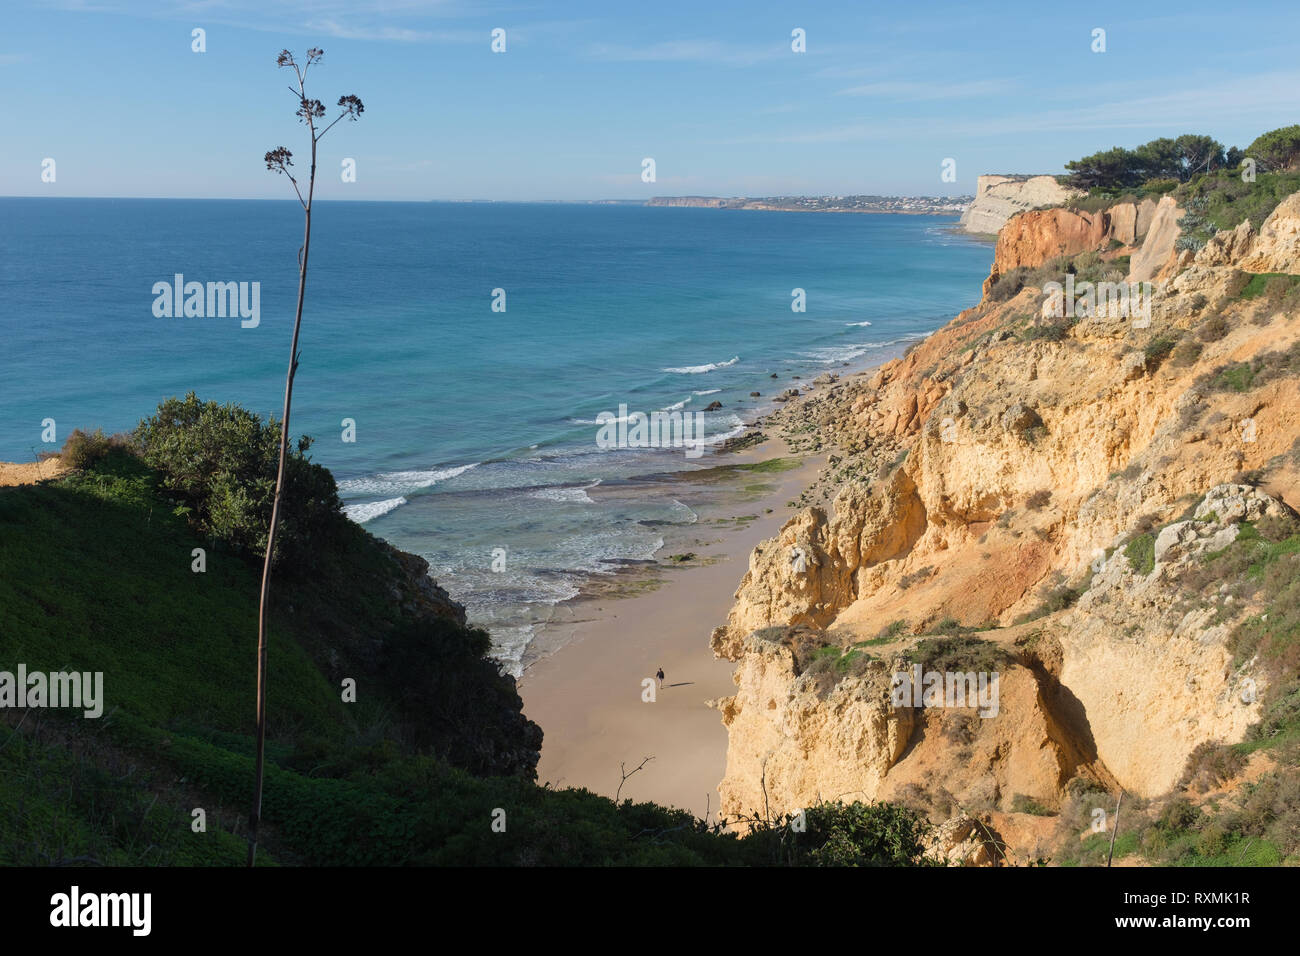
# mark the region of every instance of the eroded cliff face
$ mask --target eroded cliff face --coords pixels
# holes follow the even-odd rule
[[[1074,192],[1058,184],[1055,177],[1046,175],[1029,177],[1019,176],[982,175],[978,177],[975,199],[959,221],[965,231],[978,234],[997,234],[1010,218],[1024,211],[1065,202]]]
[[[1242,522],[1295,516],[1285,503],[1246,485],[1226,484],[1214,487],[1198,505],[1192,517],[1164,527],[1154,539],[1150,571],[1122,557],[1097,558],[1097,571],[1076,606],[1051,623],[1064,652],[1060,682],[1071,690],[1086,712],[1098,757],[1130,791],[1145,795],[1159,794],[1175,784],[1195,746],[1207,740],[1238,741],[1260,714],[1258,676],[1249,663],[1235,668],[1227,637],[1240,614],[1226,614],[1212,603],[1188,599],[1181,586],[1209,555],[1229,547],[1241,533]]]
[[[1156,247],[1162,245],[1165,223],[1179,211],[1172,201],[1162,207],[1149,198],[1139,203],[1118,203],[1106,209],[1093,212],[1058,207],[1027,212],[1012,217],[998,234],[991,271],[984,287],[986,293],[1002,276],[1018,268],[1035,268],[1062,256],[1071,257],[1084,252],[1137,253],[1140,257],[1154,223],[1161,223],[1152,250],[1144,254],[1151,258],[1158,257]],[[1162,263],[1172,251],[1175,234],[1169,239]]]
[[[1027,212],[1010,221],[998,243],[999,261],[1009,269],[1122,243],[1136,253],[1133,265],[1158,276],[1149,314],[1045,319],[1042,288],[1029,286],[1002,302],[990,297],[878,372],[841,381],[780,412],[777,424],[807,425],[837,449],[812,503],[754,551],[728,620],[713,633],[714,652],[736,662],[736,694],[718,703],[730,736],[727,773],[720,787],[723,814],[792,809],[824,799],[928,798],[958,809],[1006,812],[1024,798],[1054,808],[1075,776],[1148,797],[1173,787],[1198,744],[1237,740],[1258,717],[1268,678],[1256,659],[1236,660],[1230,635],[1260,609],[1201,579],[1206,562],[1236,540],[1245,522],[1291,516],[1300,460],[1300,309],[1293,294],[1244,295],[1254,272],[1300,274],[1299,193],[1280,205],[1256,234],[1247,226],[1217,237],[1198,253],[1174,253],[1177,211],[1172,200],[1083,216],[1064,210]],[[919,646],[957,644],[945,667],[999,661],[1001,703],[996,717],[979,717],[970,708],[891,704],[889,685]],[[793,651],[810,633],[838,672]]]

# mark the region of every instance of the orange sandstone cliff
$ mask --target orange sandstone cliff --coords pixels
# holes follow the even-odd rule
[[[1246,635],[1270,610],[1234,556],[1267,529],[1294,528],[1300,466],[1300,193],[1283,200],[1257,233],[1248,224],[1218,235],[1198,252],[1175,250],[1179,212],[1172,199],[1124,204],[1093,213],[1057,208],[1019,213],[1000,232],[985,298],[896,361],[814,392],[775,416],[794,436],[812,430],[831,461],[803,507],[753,553],[727,621],[713,632],[714,653],[735,663],[736,694],[715,703],[730,734],[726,775],[719,787],[723,814],[793,810],[823,799],[899,799],[929,812],[963,862],[1025,861],[1041,852],[1058,817],[1085,792],[1107,806],[1122,792],[1149,801],[1176,790],[1196,753],[1242,740],[1294,672],[1251,646]],[[1154,282],[1147,315],[1046,316],[1043,284],[1070,259],[1082,278]],[[927,671],[999,674],[997,713],[895,700],[895,677],[919,664]],[[969,833],[1001,833],[996,854]]]

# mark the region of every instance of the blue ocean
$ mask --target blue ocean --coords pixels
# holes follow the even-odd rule
[[[433,575],[493,633],[498,657],[517,674],[536,623],[580,589],[584,577],[656,553],[664,524],[692,522],[691,508],[671,496],[594,499],[589,490],[603,483],[711,464],[672,450],[599,448],[596,441],[600,413],[703,410],[708,444],[716,445],[762,413],[777,384],[864,362],[927,334],[976,301],[992,254],[988,246],[956,234],[946,217],[738,211],[611,204],[317,203],[291,431],[314,436],[313,458],[335,472],[349,514],[379,536],[430,560]],[[0,460],[25,461],[59,446],[73,427],[129,430],[164,398],[185,393],[279,415],[293,317],[302,216],[297,202],[0,198],[0,321],[5,357],[0,389]],[[157,285],[185,282],[258,283],[256,323],[235,314],[182,317],[158,305]],[[54,442],[43,442],[46,419],[54,419]]]

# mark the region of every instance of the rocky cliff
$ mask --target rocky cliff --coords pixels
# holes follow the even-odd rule
[[[1300,197],[1299,193],[1280,204],[1257,233],[1247,224],[1214,237],[1200,252],[1175,251],[1177,208],[1172,199],[1085,212],[1057,209],[1021,212],[1001,230],[985,299],[899,359],[785,407],[774,423],[832,450],[828,468],[778,536],[755,548],[728,620],[712,636],[715,653],[736,663],[736,694],[717,703],[730,739],[722,812],[790,809],[842,795],[913,802],[941,821],[976,812],[1029,840],[1017,807],[1057,813],[1081,788],[1155,798],[1176,787],[1192,756],[1217,743],[1236,743],[1294,677],[1295,668],[1252,648],[1251,628],[1267,628],[1269,594],[1257,555],[1285,553],[1299,524],[1290,506],[1300,491]],[[1120,255],[1155,286],[1147,313],[1045,317],[1043,284],[1056,266],[1074,268],[1079,277],[1124,279]],[[918,660],[939,674],[998,673],[1000,704],[993,716],[952,701],[898,702],[890,691]]]
[[[962,216],[959,223],[966,232],[981,234],[997,234],[1013,216],[1025,211],[1045,206],[1058,205],[1073,195],[1073,191],[1059,185],[1054,177],[1046,175],[1025,177],[1019,176],[986,175],[978,177],[975,199]]]

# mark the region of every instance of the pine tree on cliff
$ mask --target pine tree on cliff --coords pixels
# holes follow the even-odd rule
[[[315,125],[326,113],[323,102],[307,97],[305,82],[309,68],[323,57],[323,49],[309,48],[306,63],[298,66],[289,50],[281,50],[276,66],[293,68],[298,84],[289,88],[298,102],[296,116],[309,128],[311,143],[310,169],[305,197],[292,171],[292,152],[283,146],[267,152],[264,158],[267,169],[287,176],[304,210],[304,235],[298,258],[299,276],[296,307],[280,428],[277,475],[265,553],[259,606],[257,677],[255,785],[249,823],[248,867],[254,866],[260,820],[264,773],[266,717],[267,623],[272,565],[284,485],[293,384],[299,361],[298,344],[302,317],[311,233],[311,221],[319,140],[344,117],[354,122],[365,109],[356,95],[343,95],[338,99],[339,115],[321,130]]]

